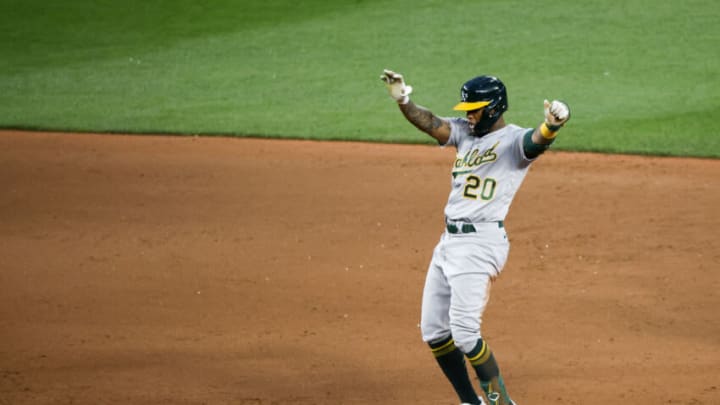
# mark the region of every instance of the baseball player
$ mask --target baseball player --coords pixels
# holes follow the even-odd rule
[[[434,250],[427,274],[422,298],[421,325],[422,338],[429,346],[437,362],[463,404],[485,404],[484,399],[476,394],[465,364],[466,357],[476,374],[485,397],[491,405],[515,405],[507,391],[496,360],[481,332],[481,319],[489,298],[491,283],[500,273],[508,257],[509,243],[503,223],[512,201],[531,165],[553,142],[559,130],[571,116],[568,106],[560,101],[544,101],[545,120],[536,128],[525,128],[505,122],[503,114],[508,108],[506,88],[498,78],[491,76],[478,76],[464,83],[461,89],[461,101],[453,109],[465,113],[465,117],[446,118],[437,116],[427,109],[413,103],[409,97],[413,88],[405,83],[402,75],[385,69],[381,78],[407,120],[419,129],[437,140],[441,146],[454,146],[458,151],[451,170],[451,189],[445,209],[445,230]]]

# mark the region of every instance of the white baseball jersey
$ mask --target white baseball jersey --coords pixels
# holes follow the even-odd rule
[[[467,119],[458,117],[444,118],[451,123],[451,134],[447,143],[442,146],[452,145],[457,148],[457,156],[452,169],[452,186],[445,210],[445,215],[448,221],[457,221],[473,223],[492,222],[504,220],[514,197],[524,179],[533,160],[526,157],[523,148],[523,136],[532,129],[510,124],[498,130],[481,137],[474,136]]]

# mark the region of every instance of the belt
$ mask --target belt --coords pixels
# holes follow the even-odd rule
[[[458,234],[473,233],[477,232],[476,226],[471,223],[463,223],[459,228],[457,224],[451,223],[447,223],[446,226],[448,232],[452,234]],[[497,221],[495,222],[488,222],[485,224],[497,224],[498,228],[504,228],[504,221]]]

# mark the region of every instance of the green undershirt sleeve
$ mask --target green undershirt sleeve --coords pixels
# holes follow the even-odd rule
[[[532,139],[532,135],[535,129],[531,129],[523,136],[523,148],[525,155],[528,159],[535,159],[547,150],[554,141],[554,139],[548,144],[536,144]]]

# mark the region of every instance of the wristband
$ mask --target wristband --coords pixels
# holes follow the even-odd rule
[[[540,127],[540,132],[542,136],[546,139],[554,139],[557,134],[557,130],[561,127],[559,126],[548,125],[546,122],[543,122]]]
[[[409,96],[406,95],[401,98],[402,99],[396,100],[398,104],[404,105],[408,103],[410,99],[409,100]]]
[[[549,130],[553,132],[556,132],[565,124],[553,125],[546,122],[545,123]]]

